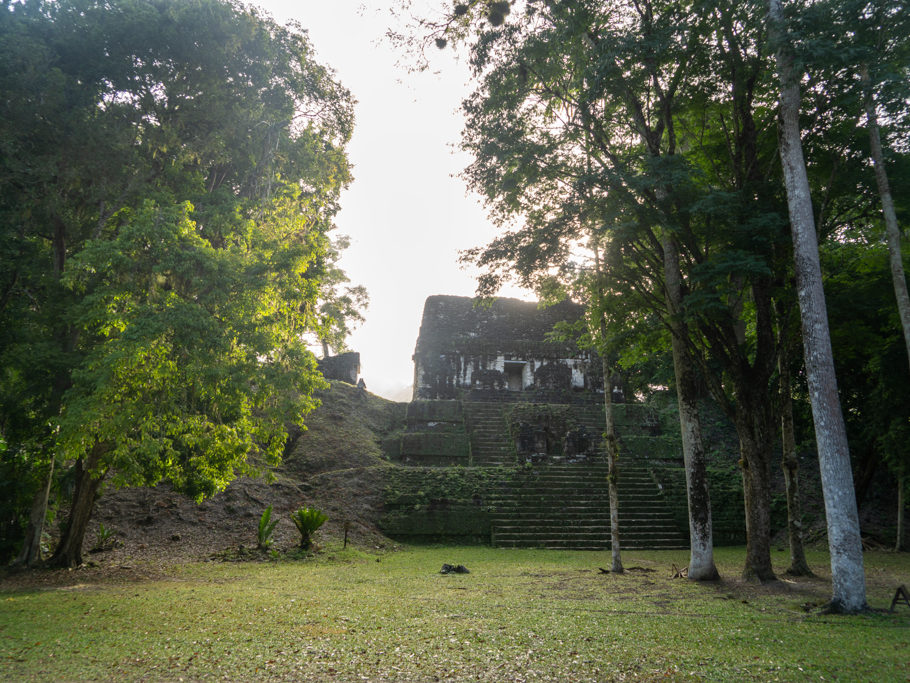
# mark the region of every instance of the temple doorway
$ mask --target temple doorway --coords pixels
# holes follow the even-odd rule
[[[522,391],[524,388],[523,374],[526,363],[522,362],[509,361],[505,361],[504,373],[506,378],[507,387],[509,391]]]

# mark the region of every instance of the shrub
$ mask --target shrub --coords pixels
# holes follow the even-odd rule
[[[320,510],[315,508],[304,507],[292,513],[291,518],[301,535],[300,548],[306,550],[312,546],[312,536],[315,531],[319,529],[328,518],[326,514]]]
[[[272,505],[269,505],[263,512],[259,521],[257,535],[257,548],[263,551],[268,550],[272,543],[272,537],[277,520],[271,521]]]
[[[105,527],[103,523],[99,523],[99,528],[96,534],[96,540],[95,544],[91,549],[92,552],[99,552],[112,549],[115,544],[114,535],[116,534],[114,529]]]

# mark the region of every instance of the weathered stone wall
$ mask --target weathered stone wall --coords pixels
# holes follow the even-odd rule
[[[500,298],[487,307],[474,305],[474,300],[466,297],[433,296],[427,299],[414,357],[415,365],[414,399],[452,399],[460,397],[464,391],[601,390],[600,361],[587,352],[582,352],[572,343],[548,340],[547,336],[559,322],[576,322],[583,313],[582,307],[567,301],[541,310],[535,303]]]
[[[515,477],[515,470],[504,468],[418,468],[399,468],[390,472],[383,497],[384,514],[380,523],[383,532],[394,538],[403,538],[410,542],[447,540],[463,542],[490,543],[490,511],[492,498],[497,490]]]
[[[466,430],[461,401],[414,401],[408,405],[406,426],[405,430],[387,439],[383,444],[386,455],[391,459],[405,465],[426,466],[466,466],[470,464],[471,452],[469,436]]]
[[[333,356],[329,356],[318,361],[318,367],[320,371],[327,380],[336,380],[346,382],[350,384],[357,384],[358,377],[360,373],[360,354],[357,352],[348,352]]]

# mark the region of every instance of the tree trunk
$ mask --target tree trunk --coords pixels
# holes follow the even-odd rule
[[[705,455],[700,426],[700,418],[697,405],[697,385],[695,368],[685,347],[686,325],[681,319],[682,297],[678,249],[673,237],[665,236],[663,247],[666,294],[671,332],[671,342],[677,393],[686,478],[690,540],[690,558],[687,576],[690,580],[703,581],[720,579],[713,558],[713,531]]]
[[[897,527],[895,547],[895,551],[901,551],[902,547],[904,532],[904,512],[905,504],[904,495],[906,482],[904,476],[900,476],[898,482]]]
[[[889,258],[893,284],[909,363],[910,365],[910,297],[902,261],[901,234],[897,219],[885,165],[873,95],[871,91],[871,81],[867,66],[863,65],[860,73],[865,95],[865,106],[868,122],[871,152],[876,181],[882,205],[889,251]],[[900,551],[903,537],[904,505],[904,479],[901,475],[898,486],[898,505],[897,532],[895,550]]]
[[[605,428],[604,433],[605,449],[608,465],[608,473],[607,477],[610,512],[611,552],[611,573],[624,573],[621,558],[619,519],[618,478],[617,462],[619,450],[615,427],[612,398],[612,377],[607,356],[606,344],[608,331],[606,313],[600,309],[599,320],[599,329],[601,344],[601,355],[603,379]],[[603,272],[599,249],[595,241],[594,246],[595,265],[598,277],[598,295],[600,299],[598,306],[602,306],[605,296],[602,285]]]
[[[602,356],[605,419],[605,430],[604,434],[606,453],[608,464],[608,490],[610,509],[611,552],[611,572],[623,574],[624,570],[621,559],[618,508],[618,473],[617,469],[618,445],[615,430],[612,402],[612,383],[609,365],[606,358]],[[601,323],[601,333],[605,340],[606,324],[602,318]]]
[[[36,491],[33,501],[28,525],[22,549],[12,565],[31,568],[39,564],[41,560],[41,541],[46,517],[49,494],[53,479],[54,466],[55,462],[53,457],[50,462],[47,476],[44,484]]]
[[[861,69],[861,79],[865,94],[865,106],[868,122],[871,153],[877,186],[881,200],[886,230],[892,279],[909,363],[910,365],[910,297],[902,261],[901,236],[887,174],[884,163],[884,159],[874,102],[871,90],[871,83],[867,67],[863,65]]]
[[[845,427],[837,390],[809,184],[801,144],[799,122],[799,79],[785,34],[786,25],[781,0],[769,0],[769,35],[776,46],[775,56],[780,84],[780,148],[794,248],[794,262],[805,352],[805,362],[817,443],[827,520],[832,573],[833,593],[829,611],[856,613],[867,608],[860,531]]]
[[[798,464],[795,445],[794,426],[789,366],[789,345],[784,343],[781,349],[781,355],[779,359],[780,401],[782,443],[782,465],[787,503],[789,550],[790,548],[790,564],[785,573],[794,576],[813,576],[806,559],[803,542],[803,532],[799,489]]]
[[[775,579],[771,558],[771,531],[770,518],[772,445],[774,434],[772,412],[766,396],[761,396],[761,392],[754,387],[740,387],[737,397],[738,406],[736,411],[735,424],[740,443],[747,535],[747,552],[743,576],[747,579],[756,579],[763,582]]]
[[[82,545],[97,494],[103,479],[95,471],[100,461],[103,450],[102,445],[96,444],[88,455],[78,460],[76,464],[76,478],[72,504],[68,520],[62,537],[49,561],[49,566],[67,568],[82,565]]]

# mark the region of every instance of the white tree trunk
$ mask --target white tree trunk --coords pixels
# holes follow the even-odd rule
[[[799,123],[800,94],[799,81],[786,40],[784,15],[780,0],[769,0],[769,34],[776,47],[775,54],[780,85],[780,148],[794,247],[794,263],[801,316],[807,376],[817,444],[826,511],[833,589],[830,611],[853,613],[866,609],[866,592],[859,524],[846,432],[837,391],[810,190],[801,143]]]
[[[706,461],[701,433],[694,376],[695,372],[691,359],[685,348],[686,331],[684,322],[679,319],[682,303],[682,296],[678,249],[672,237],[665,236],[663,242],[664,270],[666,294],[671,331],[671,339],[686,478],[690,541],[690,559],[687,578],[698,581],[713,580],[720,578],[713,559],[713,529],[706,469]]]

